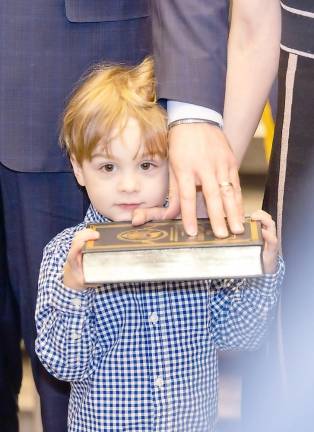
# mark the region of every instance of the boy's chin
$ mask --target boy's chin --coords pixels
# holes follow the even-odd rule
[[[114,222],[131,222],[132,220],[132,213],[123,213],[125,214],[117,215],[116,215],[110,219]]]

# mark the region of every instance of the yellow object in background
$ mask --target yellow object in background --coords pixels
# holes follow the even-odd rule
[[[274,122],[272,114],[271,106],[269,102],[267,102],[264,109],[261,120],[262,122],[264,133],[264,146],[265,156],[268,163],[270,158],[271,153],[272,145],[274,134]]]

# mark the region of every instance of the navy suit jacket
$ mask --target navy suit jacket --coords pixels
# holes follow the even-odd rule
[[[225,89],[229,0],[152,0],[152,7],[154,53],[156,62],[156,72],[158,84],[158,93],[160,98],[170,99],[208,107],[222,113],[223,109]]]
[[[136,63],[151,51],[151,43],[149,9],[149,0],[0,0],[0,163],[13,170],[27,172],[57,172],[70,170],[67,160],[58,147],[59,121],[68,95],[79,78],[92,64],[102,61]]]

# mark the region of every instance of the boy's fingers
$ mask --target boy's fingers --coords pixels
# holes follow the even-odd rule
[[[266,229],[270,232],[275,236],[276,236],[276,226],[275,222],[271,219],[270,220],[266,220],[264,223],[262,220],[262,225],[264,229]]]
[[[274,221],[270,215],[264,211],[262,210],[258,210],[251,215],[251,219],[254,220],[260,220],[262,224],[263,228],[266,228],[274,232],[275,234],[276,230],[276,225]]]
[[[252,219],[259,220],[263,221],[272,220],[271,215],[266,212],[265,211],[260,209],[252,213],[251,216]]]
[[[97,239],[99,236],[99,232],[89,228],[86,228],[82,230],[78,232],[77,232],[73,238],[73,241],[80,240],[85,241],[93,239]]]
[[[267,248],[268,249],[278,249],[278,242],[277,238],[275,234],[271,232],[266,229],[262,229],[262,233],[264,241],[265,241],[265,245]]]
[[[87,240],[95,240],[99,238],[99,234],[97,231],[90,229],[84,229],[84,230],[77,232],[73,238],[71,247],[68,256],[68,261],[73,262],[77,261],[77,257],[80,256],[82,250]]]
[[[157,220],[161,220],[166,218],[166,211],[167,209],[163,207],[153,207],[155,208],[151,208],[141,209],[142,208],[137,209],[133,212],[132,221],[132,225],[135,226],[141,225],[149,221]]]
[[[173,219],[177,217],[180,213],[180,201],[179,199],[177,182],[172,169],[170,165],[169,170],[169,182],[168,203],[168,207],[157,207],[142,209],[144,208],[139,208],[134,211],[132,217],[132,225],[136,226],[141,225],[149,221],[156,220]]]

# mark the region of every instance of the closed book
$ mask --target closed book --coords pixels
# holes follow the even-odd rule
[[[243,234],[236,235],[230,234],[227,238],[219,239],[214,236],[208,219],[198,219],[198,235],[193,237],[186,235],[181,220],[167,220],[147,223],[136,228],[127,222],[117,222],[101,224],[90,224],[88,227],[99,232],[99,239],[86,242],[83,252],[83,271],[86,284],[94,284],[124,282],[178,280],[250,277],[263,275],[262,256],[263,241],[260,222],[246,218],[244,225],[245,229]]]

